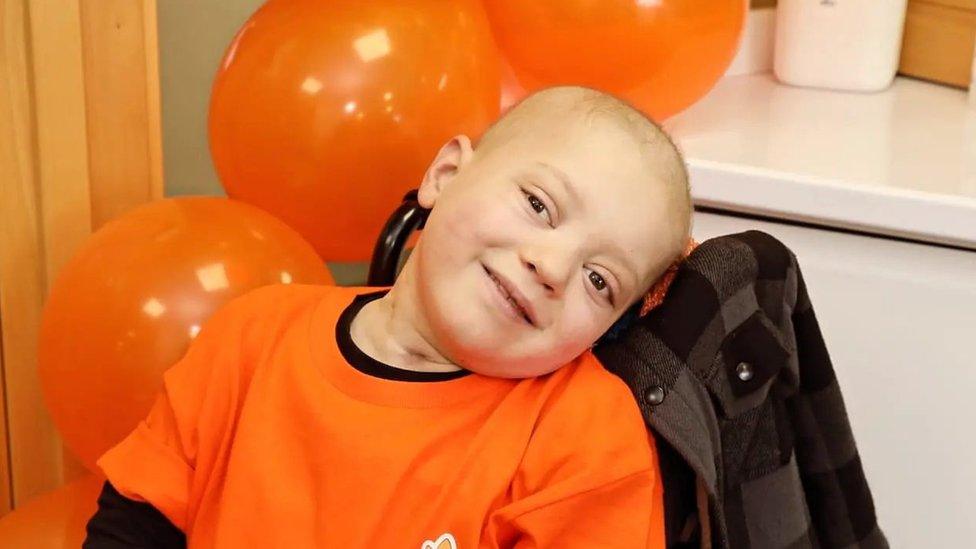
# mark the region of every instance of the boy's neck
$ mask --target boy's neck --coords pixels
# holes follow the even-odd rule
[[[384,297],[366,303],[352,321],[350,331],[351,339],[364,353],[381,362],[400,369],[422,372],[450,372],[462,369],[440,354],[424,335],[423,316],[420,312],[414,284],[413,254],[411,254],[392,288]]]

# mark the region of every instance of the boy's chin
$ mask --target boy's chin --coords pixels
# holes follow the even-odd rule
[[[468,341],[469,345],[459,345],[455,350],[458,364],[465,369],[481,375],[500,378],[519,379],[534,377],[550,373],[558,368],[570,359],[562,363],[552,357],[545,357],[520,353],[517,347],[518,343],[510,341],[484,341],[474,342]]]
[[[536,355],[532,356],[520,355],[515,351],[504,357],[493,355],[489,358],[484,357],[479,361],[471,360],[471,366],[465,368],[476,373],[493,377],[518,379],[536,377],[551,373],[574,360],[586,349],[572,355],[564,353],[554,352],[543,355]],[[498,353],[497,349],[493,352]]]
[[[519,364],[517,360],[505,361],[471,361],[471,366],[465,368],[478,374],[490,377],[513,379],[521,379],[535,377],[549,373],[558,368],[558,366],[552,367],[535,364]]]

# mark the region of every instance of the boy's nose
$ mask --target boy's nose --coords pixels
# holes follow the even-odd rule
[[[554,294],[561,295],[567,282],[568,274],[568,266],[571,262],[564,258],[558,257],[556,253],[546,254],[538,252],[534,254],[523,253],[523,264],[532,272],[534,277],[545,289],[547,294]]]
[[[531,271],[535,272],[539,278],[543,278],[538,274],[538,270],[534,263],[528,261],[527,265]],[[554,289],[551,285],[544,281],[542,283],[544,287],[545,287],[547,291],[554,291]]]

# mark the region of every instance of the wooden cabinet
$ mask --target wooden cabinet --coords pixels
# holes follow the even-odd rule
[[[970,85],[976,32],[976,0],[909,0],[899,68],[899,73],[965,88]]]

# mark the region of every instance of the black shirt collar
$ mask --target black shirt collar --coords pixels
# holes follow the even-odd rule
[[[432,382],[453,380],[468,375],[470,371],[462,370],[447,372],[424,372],[408,370],[395,367],[372,358],[360,349],[353,341],[351,337],[351,325],[354,318],[366,303],[382,297],[388,293],[390,289],[384,289],[378,291],[357,295],[354,299],[342,312],[336,325],[336,340],[341,353],[348,363],[356,369],[365,374],[375,377],[395,381],[418,382]]]

